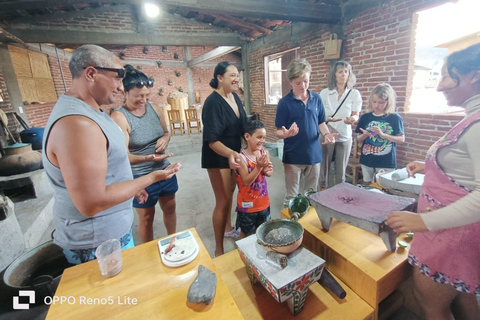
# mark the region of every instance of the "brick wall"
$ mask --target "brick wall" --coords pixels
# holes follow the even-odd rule
[[[165,67],[163,64],[161,67],[141,65],[141,71],[155,79],[155,84],[151,91],[151,97],[150,101],[155,104],[163,104],[167,103],[168,94],[173,91],[177,91],[181,86],[187,94],[186,67]],[[148,53],[143,53],[144,46],[133,46],[122,49],[111,49],[117,56],[121,52],[125,53],[125,59],[142,59],[154,61],[183,61],[183,46],[168,46],[166,51],[162,51],[162,46],[148,46]],[[65,92],[63,78],[68,91],[72,82],[72,78],[68,66],[68,60],[60,58],[62,69],[62,73],[56,56],[48,56],[48,60],[57,96],[59,96]],[[29,126],[44,127],[53,107],[55,102],[25,105],[23,107],[27,115]],[[192,67],[194,90],[200,90],[201,105],[213,89],[208,85],[213,76],[214,67]],[[4,93],[5,102],[0,102],[0,108],[6,112],[13,111],[10,103],[3,76],[0,69],[0,87]],[[192,59],[213,50],[216,47],[192,46]],[[237,55],[231,53],[212,60],[214,62],[226,61],[235,62],[241,62],[241,58]],[[116,103],[112,105],[103,107],[107,112],[112,108],[119,106],[123,103],[123,97],[119,97]],[[12,126],[10,129],[14,132],[21,131],[23,128],[17,128],[14,121],[10,121]],[[159,95],[160,87],[164,90],[163,96]],[[178,60],[174,59],[174,53],[178,53]],[[178,78],[174,71],[179,71],[181,74]],[[168,85],[169,78],[172,82],[172,85]]]
[[[408,113],[408,102],[411,92],[411,81],[413,73],[414,50],[415,46],[414,31],[416,24],[414,12],[448,2],[447,0],[407,0],[405,1],[395,1],[364,11],[345,23],[344,30],[343,59],[351,63],[357,78],[356,88],[362,93],[365,108],[369,94],[375,85],[381,82],[389,82],[397,92],[397,110],[404,119],[406,138],[406,143],[398,146],[397,158],[399,167],[404,166],[410,161],[424,158],[429,146],[460,120],[463,116],[442,114],[430,115]],[[317,93],[326,86],[329,63],[323,59],[324,45],[328,31],[324,32],[305,33],[302,37],[274,45],[264,47],[250,54],[250,62],[251,100],[252,110],[261,114],[262,122],[266,123],[268,140],[276,141],[274,121],[277,106],[265,105],[264,76],[264,56],[280,52],[300,45],[300,56],[307,59],[313,66],[310,88]]]
[[[136,33],[138,25],[132,15],[132,11],[126,6],[120,6],[114,10],[100,9],[96,12],[88,11],[81,17],[59,18],[35,19],[31,21],[15,22],[8,27],[46,29],[59,28],[75,31],[107,31],[111,33]],[[167,103],[167,97],[170,92],[182,87],[187,93],[186,67],[143,66],[142,71],[155,79],[155,85],[152,90],[151,101],[157,104]],[[196,33],[230,33],[228,30],[206,24],[200,23],[194,20],[165,14],[161,20],[146,23],[148,33],[155,34],[166,31],[189,34]],[[154,61],[176,61],[183,62],[183,46],[168,46],[166,51],[162,51],[162,46],[148,46],[148,52],[143,54],[144,46],[133,46],[121,48],[106,48],[118,55],[123,51],[126,59],[144,59]],[[213,75],[213,67],[206,68],[192,67],[194,82],[194,90],[200,90],[201,102],[213,91],[208,84]],[[38,104],[24,106],[30,126],[44,126],[52,108],[52,103]],[[57,96],[61,95],[65,90],[58,61],[56,56],[49,56],[48,58]],[[60,59],[67,90],[71,85],[71,77],[68,67],[68,59]],[[192,59],[214,49],[216,47],[197,46],[192,48]],[[212,60],[216,62],[223,61],[240,62],[241,58],[236,55],[230,54]],[[107,111],[111,108],[122,104],[124,99],[120,96],[116,104],[104,107]],[[12,109],[8,103],[0,104],[1,109]],[[164,90],[163,96],[158,95],[160,88]],[[174,71],[179,71],[182,75],[178,78]],[[0,77],[0,85],[4,85],[4,81]],[[167,84],[168,79],[172,80],[172,85]],[[178,55],[178,59],[174,59],[174,52]]]
[[[397,110],[404,120],[406,142],[398,146],[397,159],[399,168],[411,161],[424,159],[427,150],[434,142],[461,119],[462,115],[430,114],[416,114],[408,112],[408,101],[411,96],[415,42],[416,17],[414,13],[418,11],[448,2],[444,0],[407,0],[403,1],[394,1],[373,9],[366,10],[345,24],[345,48],[344,59],[351,63],[357,76],[357,87],[363,95],[365,109],[369,94],[375,85],[381,82],[389,82],[397,93]]]

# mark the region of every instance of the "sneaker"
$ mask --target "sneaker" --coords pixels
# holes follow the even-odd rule
[[[240,231],[234,228],[231,231],[227,232],[224,233],[224,237],[227,237],[237,239],[240,237]]]

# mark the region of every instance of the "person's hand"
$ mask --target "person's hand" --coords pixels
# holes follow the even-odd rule
[[[351,125],[355,123],[356,121],[355,117],[351,116],[346,118],[345,117],[344,123],[348,125]]]
[[[156,175],[156,181],[166,180],[169,179],[178,172],[181,167],[181,164],[179,163],[173,163],[175,164],[171,164],[164,169],[155,171]]]
[[[369,131],[362,128],[358,128],[362,131],[362,133],[367,135],[368,137],[372,138],[372,139],[376,137],[376,133],[375,135],[374,131]]]
[[[262,156],[256,158],[256,166],[260,168],[258,169],[262,169],[264,168],[268,165],[269,161],[267,154],[263,154]]]
[[[339,135],[339,133],[326,133],[328,134],[324,135],[324,139],[325,141],[321,144],[334,144],[335,142],[335,137]]]
[[[299,130],[299,129],[296,123],[294,122],[290,127],[288,130],[283,126],[282,125],[283,136],[282,134],[283,139],[287,139],[286,138],[292,137],[298,134]]]
[[[230,154],[228,158],[229,164],[230,169],[234,170],[238,170],[240,167],[240,162],[242,161],[241,156],[236,152],[234,152]]]
[[[165,136],[162,137],[158,139],[156,144],[155,151],[157,153],[161,153],[165,151],[167,147],[169,142],[169,138]]]
[[[268,165],[263,168],[263,171],[264,175],[269,176],[271,176],[273,172],[273,166],[272,162],[268,162]]]
[[[337,122],[342,120],[342,118],[337,118],[327,117],[327,122]]]
[[[148,197],[148,194],[145,189],[143,189],[134,196],[139,204],[143,204],[147,201]]]
[[[420,215],[412,212],[406,211],[396,211],[389,214],[386,218],[386,224],[392,228],[396,233],[417,232],[427,231],[428,230]]]
[[[387,134],[384,133],[380,127],[376,126],[373,126],[369,129],[371,133],[372,131],[373,136],[375,136],[376,135],[381,137],[384,138]]]
[[[411,177],[415,178],[415,174],[418,173],[424,173],[425,171],[425,163],[423,162],[418,161],[415,161],[408,163],[406,167],[408,174],[409,177]]]
[[[170,153],[166,154],[156,154],[148,155],[144,158],[146,158],[146,161],[162,161],[174,155],[172,154],[174,153]]]

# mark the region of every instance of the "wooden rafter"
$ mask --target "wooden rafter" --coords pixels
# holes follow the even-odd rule
[[[23,47],[28,48],[27,44],[19,38],[7,31],[0,27],[0,42],[15,42],[21,44]],[[6,39],[7,41],[3,40]]]
[[[267,34],[270,35],[273,31],[264,27],[260,26],[256,24],[252,23],[236,18],[232,16],[229,16],[217,14],[209,14],[212,16],[216,18],[224,20],[238,26],[245,27],[245,28],[252,29],[263,34]]]

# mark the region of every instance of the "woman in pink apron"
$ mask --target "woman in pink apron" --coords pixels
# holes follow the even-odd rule
[[[424,310],[426,320],[453,319],[451,306],[455,306],[455,315],[457,319],[480,319],[480,312],[475,294],[480,297],[480,149],[479,143],[480,135],[480,43],[449,55],[442,69],[442,78],[437,90],[444,93],[448,105],[465,107],[466,116],[429,149],[424,163],[416,161],[408,164],[407,169],[410,176],[420,173],[426,173],[418,205],[418,214],[410,212],[393,212],[387,218],[387,223],[398,233],[411,231],[415,232],[408,259],[409,263],[415,266],[414,278],[416,298]]]

